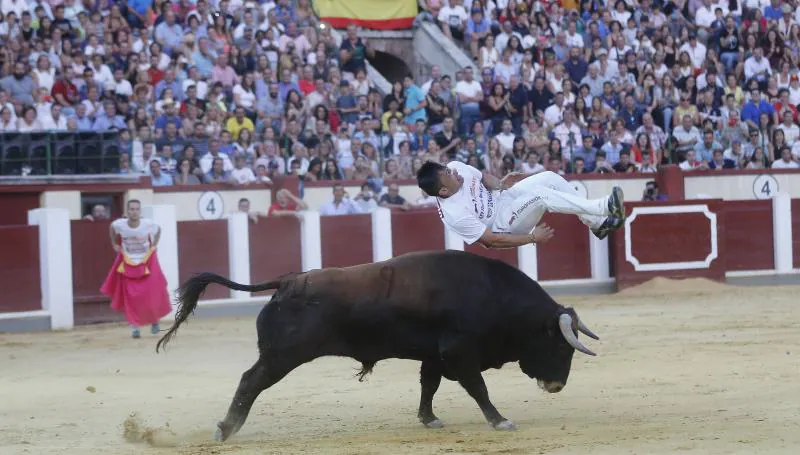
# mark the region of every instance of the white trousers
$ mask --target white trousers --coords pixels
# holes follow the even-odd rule
[[[593,229],[598,228],[610,214],[608,207],[609,195],[602,198],[589,200],[581,196],[578,190],[562,177],[552,171],[544,171],[525,178],[507,190],[501,192],[498,203],[498,212],[492,228],[493,232],[500,232],[522,234],[530,233],[540,221],[545,212],[551,212],[577,215],[583,223]]]

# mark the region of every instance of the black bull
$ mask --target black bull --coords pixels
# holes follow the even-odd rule
[[[178,289],[179,306],[174,324],[158,342],[156,350],[166,345],[179,327],[195,309],[200,296],[209,283],[217,283],[233,289],[254,292],[272,289],[276,291],[257,317],[259,358],[253,367],[243,374],[225,419],[218,423],[217,439],[225,440],[241,429],[258,394],[279,381],[294,369],[321,356],[346,356],[362,363],[360,379],[381,359],[396,358],[421,361],[421,394],[418,417],[427,427],[439,427],[443,423],[433,414],[432,401],[443,377],[458,382],[478,404],[488,422],[496,429],[513,429],[514,425],[500,414],[491,402],[481,372],[517,360],[524,374],[538,380],[539,386],[551,393],[560,391],[566,384],[574,350],[594,355],[576,339],[578,331],[598,340],[581,322],[574,310],[559,305],[533,280],[517,269],[500,261],[460,251],[438,251],[405,254],[386,261],[343,268],[332,268],[287,275],[266,283],[248,286],[232,282],[216,274],[204,273],[191,278]]]

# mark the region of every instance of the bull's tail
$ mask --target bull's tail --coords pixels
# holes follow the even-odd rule
[[[281,278],[275,280],[253,285],[245,285],[231,281],[219,275],[212,273],[206,272],[195,275],[180,286],[177,290],[178,307],[176,312],[175,321],[172,326],[158,342],[156,348],[156,353],[169,342],[175,334],[180,325],[188,319],[189,315],[195,311],[199,299],[209,284],[216,283],[231,289],[242,291],[255,292],[280,288]]]

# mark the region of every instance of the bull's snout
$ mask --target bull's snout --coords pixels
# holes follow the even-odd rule
[[[558,393],[564,388],[564,384],[560,382],[554,381],[549,381],[537,380],[539,387],[549,393]]]

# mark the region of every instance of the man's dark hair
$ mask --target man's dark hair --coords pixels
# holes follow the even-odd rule
[[[441,187],[439,176],[439,171],[444,171],[446,167],[442,164],[430,161],[426,161],[419,169],[416,176],[418,185],[424,192],[430,196],[437,196]]]
[[[141,205],[141,204],[140,200],[136,199],[131,199],[127,201],[126,206],[129,207],[130,207],[131,204],[135,203]]]

